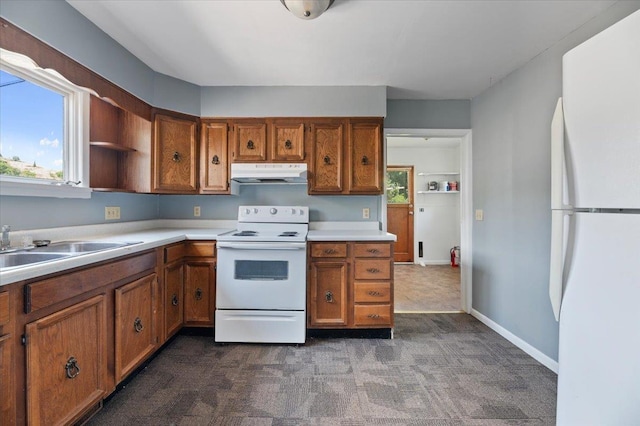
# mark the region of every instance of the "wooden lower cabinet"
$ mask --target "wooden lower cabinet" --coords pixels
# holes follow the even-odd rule
[[[214,322],[215,302],[215,260],[187,260],[184,265],[185,275],[184,298],[184,321],[185,325],[194,326],[212,326]]]
[[[107,358],[107,317],[105,295],[99,295],[52,314],[26,325],[26,336],[27,422],[31,425],[71,424],[106,396]]]
[[[13,423],[14,413],[13,391],[14,387],[13,373],[15,370],[13,366],[12,347],[11,334],[0,335],[0,383],[3,383],[0,387],[0,425],[9,425]]]
[[[394,323],[393,316],[393,243],[387,242],[311,242],[309,247],[308,308],[308,328],[392,328]]]
[[[309,316],[308,325],[311,327],[338,326],[348,326],[348,266],[346,261],[316,261],[311,264],[310,270],[309,289],[308,300],[309,298]]]
[[[116,383],[119,382],[135,369],[145,359],[155,350],[157,345],[155,319],[155,304],[157,281],[156,274],[151,274],[115,290],[115,369]]]
[[[184,301],[183,297],[184,287],[184,265],[182,259],[169,264],[164,267],[164,281],[165,289],[164,293],[165,297],[164,302],[164,324],[165,328],[163,334],[163,341],[175,334],[183,326],[183,317]]]

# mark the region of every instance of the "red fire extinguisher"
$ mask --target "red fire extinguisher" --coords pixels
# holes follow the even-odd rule
[[[450,252],[451,264],[452,267],[457,267],[459,266],[460,254],[460,247],[458,246],[454,246],[456,247],[451,248]]]

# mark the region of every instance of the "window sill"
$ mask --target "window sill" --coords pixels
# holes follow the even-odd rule
[[[0,196],[19,196],[40,197],[63,198],[70,198],[87,199],[91,198],[92,188],[63,185],[59,185],[48,183],[34,183],[14,180],[3,176],[0,179]]]

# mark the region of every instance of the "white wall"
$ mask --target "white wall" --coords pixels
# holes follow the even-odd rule
[[[447,193],[437,194],[419,194],[416,192],[425,190],[428,180],[445,180],[445,178],[418,176],[419,173],[445,172],[460,171],[460,147],[442,148],[436,148],[394,147],[393,139],[387,138],[387,164],[395,166],[414,166],[414,262],[428,264],[448,264],[450,260],[450,248],[460,245],[460,194]],[[418,243],[423,241],[423,257],[419,257]],[[446,178],[446,180],[460,180],[459,176]]]

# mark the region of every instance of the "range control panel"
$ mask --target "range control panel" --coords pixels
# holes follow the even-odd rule
[[[309,208],[306,206],[266,206],[239,206],[238,221],[243,222],[268,223],[309,223]]]

